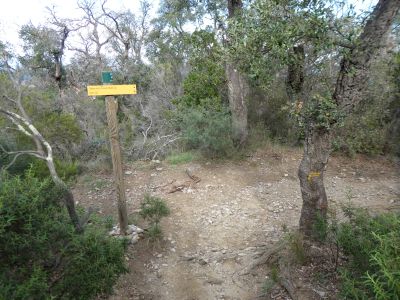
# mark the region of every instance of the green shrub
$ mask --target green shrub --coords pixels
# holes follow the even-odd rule
[[[170,215],[170,211],[164,200],[158,197],[151,196],[148,194],[146,194],[143,201],[141,205],[140,215],[145,219],[149,220],[150,226],[148,230],[147,229],[147,234],[151,240],[155,240],[159,239],[162,235],[162,231],[159,223],[163,217]]]
[[[23,175],[29,168],[34,175],[41,179],[47,178],[50,174],[47,166],[45,161],[29,155],[23,155],[17,158],[14,163],[7,169],[7,172],[12,175]],[[66,181],[73,180],[81,171],[81,167],[77,161],[71,161],[73,162],[57,159],[57,157],[54,161],[58,173],[61,178]],[[3,166],[7,166],[12,160],[12,156],[9,156],[0,150],[0,168]],[[8,143],[0,141],[0,145],[7,151],[14,151],[17,147],[11,143]]]
[[[188,149],[199,149],[204,156],[215,158],[228,156],[232,154],[234,150],[232,139],[231,124],[230,115],[224,110],[216,110],[203,108],[197,107],[199,108],[188,108],[181,111],[179,121],[179,128],[183,135],[183,139]]]
[[[69,181],[75,179],[80,172],[80,168],[77,161],[69,162],[56,159],[54,161],[57,172],[60,177],[65,181]],[[39,159],[35,159],[31,165],[30,168],[34,175],[40,179],[43,179],[50,176],[50,173],[46,164],[45,161]]]
[[[169,155],[166,159],[167,162],[173,165],[175,165],[187,163],[193,161],[195,158],[195,154],[194,154],[191,152],[184,152],[182,153],[178,153]]]
[[[348,155],[352,156],[357,153],[361,153],[371,155],[379,155],[384,153],[387,143],[387,132],[388,126],[385,124],[380,124],[381,115],[376,112],[367,112],[360,116],[355,116],[346,120],[342,128],[337,131],[337,135],[333,141],[333,148],[337,151],[342,151]]]
[[[400,293],[400,215],[393,213],[382,214],[378,216],[372,217],[364,210],[353,210],[347,210],[350,221],[339,226],[338,235],[338,242],[344,253],[349,257],[349,261],[341,272],[342,284],[341,296],[346,299],[399,299]]]
[[[141,204],[141,207],[140,214],[144,219],[148,219],[152,224],[159,224],[161,218],[169,215],[170,211],[164,200],[158,197],[151,196],[147,193],[144,198],[144,200]]]
[[[89,226],[83,234],[76,233],[65,209],[60,203],[59,196],[51,181],[39,179],[29,172],[23,177],[11,177],[4,175],[0,184],[0,299],[90,299],[99,294],[110,292],[118,276],[126,270],[124,264],[124,241],[114,239],[108,236],[105,230],[93,225]]]

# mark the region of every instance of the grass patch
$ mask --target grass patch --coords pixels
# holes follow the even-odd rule
[[[184,153],[180,153],[172,154],[166,158],[166,160],[169,164],[176,165],[188,163],[198,158],[198,155],[197,155],[192,152],[182,152]]]

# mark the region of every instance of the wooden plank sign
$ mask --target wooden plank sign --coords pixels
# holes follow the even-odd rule
[[[88,96],[105,96],[118,95],[137,94],[136,86],[135,84],[131,84],[129,85],[105,85],[87,86]]]

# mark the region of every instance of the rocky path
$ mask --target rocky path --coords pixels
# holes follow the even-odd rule
[[[175,300],[242,299],[262,299],[262,288],[269,270],[262,267],[247,275],[239,274],[245,267],[283,236],[285,230],[297,227],[301,206],[300,192],[296,174],[301,152],[293,150],[283,151],[261,151],[252,157],[240,162],[213,163],[209,162],[173,166],[163,163],[150,163],[142,166],[134,165],[127,167],[126,172],[128,207],[131,213],[137,211],[142,195],[147,192],[162,197],[171,209],[171,215],[163,221],[164,240],[155,244],[142,240],[130,247],[127,256],[130,272],[121,278],[111,299],[167,299]],[[349,160],[337,158],[331,160],[331,166],[326,177],[327,192],[333,209],[337,209],[341,203],[351,201],[356,205],[369,207],[378,210],[399,206],[399,178],[395,167],[388,162],[378,163],[370,161],[352,162],[353,167],[349,168]],[[76,193],[85,205],[98,205],[104,214],[114,214],[115,206],[111,200],[113,195],[109,177],[104,175],[99,177],[106,182],[105,186],[92,192],[78,185]],[[169,193],[170,182],[184,182],[188,180],[187,169],[202,180],[198,183],[188,186],[177,192]],[[286,299],[286,295],[282,293],[275,299]]]

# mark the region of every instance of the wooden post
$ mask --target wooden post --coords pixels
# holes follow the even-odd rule
[[[121,153],[119,139],[119,129],[117,117],[118,103],[114,96],[106,96],[105,98],[107,118],[108,125],[112,159],[113,169],[115,184],[117,192],[118,200],[118,212],[120,231],[122,235],[126,234],[128,223],[127,211],[126,206],[126,199],[124,183],[123,174]]]

